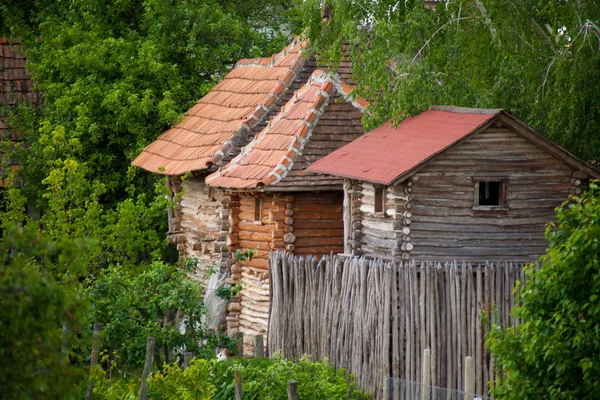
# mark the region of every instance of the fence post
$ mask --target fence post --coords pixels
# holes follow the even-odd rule
[[[261,335],[256,335],[255,338],[255,357],[264,357],[264,347],[263,336]]]
[[[235,392],[235,400],[242,400],[242,379],[241,370],[238,369],[234,371]]]
[[[191,352],[184,352],[184,359],[183,366],[182,370],[185,371],[189,365],[190,362],[193,357],[193,353]]]
[[[430,349],[424,349],[423,357],[422,384],[421,400],[430,400],[431,394],[431,362]]]
[[[235,338],[237,342],[238,351],[238,355],[239,357],[243,357],[243,333],[240,331],[239,331],[235,334]]]
[[[154,355],[155,339],[152,337],[148,337],[147,340],[146,352],[146,356],[140,388],[139,396],[139,400],[146,400],[147,398],[148,387],[147,378],[148,377],[153,363]]]
[[[392,272],[391,268],[384,268],[384,299],[383,322],[383,374],[384,378],[383,387],[383,399],[389,399],[390,393],[390,339],[391,331],[390,327],[391,313],[390,309],[391,307],[391,286]],[[397,310],[393,311],[397,313]]]
[[[288,382],[287,390],[288,396],[288,400],[298,400],[298,382],[296,381],[292,381]]]
[[[93,329],[93,338],[92,351],[90,365],[90,378],[88,384],[86,396],[86,400],[93,400],[93,390],[94,384],[92,378],[93,372],[98,363],[100,342],[100,334],[103,329],[103,325],[100,323],[95,323]]]
[[[473,400],[475,392],[475,384],[474,375],[473,360],[471,356],[467,356],[465,359],[465,375],[464,379],[465,383],[465,395],[464,400]]]

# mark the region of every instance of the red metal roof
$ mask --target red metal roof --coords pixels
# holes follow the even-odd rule
[[[310,140],[313,128],[317,124],[327,105],[331,96],[337,91],[347,97],[352,88],[338,80],[329,73],[321,70],[316,70],[305,85],[301,87],[282,109],[243,151],[224,168],[207,177],[206,181],[208,185],[233,189],[244,189],[275,185],[284,178],[292,168],[296,159],[302,152],[305,146]],[[356,108],[361,110],[369,104],[363,99],[357,98],[352,102]]]
[[[302,69],[304,61],[300,52],[306,45],[297,38],[282,51],[268,58],[246,59],[240,60],[232,71],[191,109],[185,113],[183,121],[164,133],[154,142],[145,148],[132,164],[152,172],[170,175],[179,175],[186,172],[205,169],[219,162],[232,145],[231,139],[244,130],[249,130],[264,118],[280,96],[286,91],[296,76]]]
[[[387,185],[476,130],[501,112],[501,110],[489,110],[467,109],[455,107],[440,107],[428,110],[416,116],[407,118],[396,128],[388,122],[321,159],[308,168],[309,172],[329,174],[359,180]]]

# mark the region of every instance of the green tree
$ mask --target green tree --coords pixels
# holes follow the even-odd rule
[[[81,398],[82,384],[85,380],[87,370],[81,367],[83,360],[80,356],[89,344],[85,314],[87,309],[86,301],[74,283],[60,283],[44,271],[51,270],[85,270],[82,254],[94,249],[95,244],[89,241],[51,240],[32,223],[23,227],[13,224],[6,231],[0,246],[0,359],[0,376],[1,398],[11,399],[64,398]]]
[[[508,3],[490,0],[458,0],[441,2],[432,10],[424,7],[422,0],[388,1],[327,0],[333,9],[331,21],[325,25],[320,18],[320,0],[305,1],[302,8],[312,45],[327,59],[339,59],[343,42],[348,42],[353,56],[353,72],[360,89],[357,93],[372,101],[366,123],[371,129],[390,118],[401,119],[409,115],[414,115],[435,104],[490,108],[504,108],[581,157],[596,160],[600,158],[600,109],[597,95],[600,91],[600,29],[600,3],[592,0],[569,1],[517,0]]]
[[[271,53],[280,49],[287,40],[289,25],[287,16],[288,4],[282,1],[261,1],[257,2],[202,0],[132,0],[115,2],[108,0],[78,0],[67,2],[31,1],[32,11],[23,11],[21,2],[8,0],[3,6],[5,32],[21,38],[27,51],[28,65],[37,88],[45,99],[36,114],[18,110],[14,120],[21,131],[28,148],[20,157],[22,181],[26,184],[28,197],[33,200],[45,176],[39,161],[43,149],[39,127],[48,125],[50,130],[63,126],[68,139],[77,138],[79,145],[76,160],[87,164],[91,180],[96,180],[105,188],[99,199],[104,204],[113,205],[136,192],[151,192],[155,176],[129,167],[133,158],[221,79],[237,60]]]
[[[583,196],[574,198],[557,209],[557,223],[548,227],[546,234],[549,244],[547,254],[541,258],[542,266],[537,272],[531,266],[528,272],[529,278],[519,298],[520,304],[515,310],[516,315],[525,322],[521,325],[503,330],[497,326],[491,333],[487,341],[498,367],[505,373],[493,393],[495,399],[596,399],[600,390],[600,299],[600,185],[596,181]]]

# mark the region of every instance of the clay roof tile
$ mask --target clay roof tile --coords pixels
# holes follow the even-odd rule
[[[324,110],[339,83],[336,78],[321,70],[316,70],[311,76],[307,83],[297,90],[290,100],[282,107],[280,111],[254,139],[225,167],[207,177],[206,181],[208,185],[235,189],[256,188],[275,185],[289,173],[295,162],[311,135],[311,130]]]

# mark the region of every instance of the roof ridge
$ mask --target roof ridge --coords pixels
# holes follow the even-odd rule
[[[280,61],[289,54],[291,50],[299,44],[301,44],[303,48],[307,47],[306,42],[300,40],[299,36],[295,36],[291,43],[290,43],[279,52],[271,55],[270,57],[259,57],[247,59],[241,59],[236,63],[234,68],[241,67],[251,67],[272,68]],[[268,63],[267,60],[271,60]],[[260,61],[266,61],[263,63]]]
[[[266,185],[272,185],[277,183],[286,177],[294,164],[296,159],[302,152],[306,144],[312,135],[313,129],[317,125],[320,118],[328,104],[332,93],[321,89],[318,93],[325,99],[318,110],[313,107],[307,111],[314,113],[315,119],[311,122],[303,121],[300,123],[306,126],[306,134],[304,138],[300,134],[295,137],[295,140],[290,143],[287,153],[283,156],[281,160],[269,174],[265,180],[274,177],[275,179]],[[328,82],[332,82],[332,89],[336,88],[332,75],[322,70],[316,69],[311,75],[307,83],[302,88],[306,87],[305,92],[309,90],[312,85],[316,82],[323,83]],[[287,167],[283,162],[289,160]],[[278,172],[280,170],[283,172]]]
[[[429,108],[432,110],[444,111],[456,113],[467,114],[490,114],[494,115],[504,111],[503,109],[493,109],[473,108],[453,106],[441,105],[433,105]]]
[[[279,113],[271,119],[265,128],[226,166],[220,169],[205,179],[209,186],[237,188],[248,188],[274,185],[283,180],[292,169],[298,156],[301,155],[314,130],[330,101],[332,95],[337,92],[348,101],[350,87],[339,79],[339,75],[318,68],[311,75],[307,81],[301,86],[281,109]],[[272,130],[283,120],[293,121],[289,128],[291,132],[285,134],[291,136],[282,143],[287,147],[269,148],[272,144],[264,142],[283,134],[276,130],[271,137]],[[244,173],[240,175],[239,168],[247,169],[251,166],[262,166],[264,171],[257,175],[244,177]],[[312,93],[307,100],[304,96],[314,85],[319,85],[316,93]],[[364,112],[364,104],[352,100],[353,106]],[[298,112],[297,104],[308,103],[302,110],[300,115],[293,115]]]
[[[218,164],[225,156],[226,152],[230,150],[234,145],[233,142],[240,134],[244,129],[248,131],[261,122],[268,115],[270,111],[284,93],[285,94],[300,72],[303,68],[304,64],[304,60],[300,56],[299,62],[286,70],[286,74],[282,77],[287,80],[277,80],[284,85],[284,90],[278,95],[271,93],[265,95],[274,97],[274,100],[268,108],[263,105],[257,106],[254,113],[249,116],[242,124],[240,128],[233,132],[232,136],[228,139],[224,141],[222,145],[215,152],[212,158],[214,164]],[[253,119],[257,120],[251,125],[247,123]],[[263,111],[261,115],[257,116],[259,110]],[[291,75],[287,73],[291,71]]]

